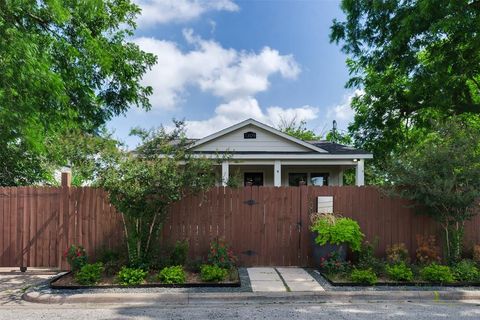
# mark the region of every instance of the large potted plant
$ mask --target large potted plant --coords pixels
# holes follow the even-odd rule
[[[364,235],[361,231],[359,225],[355,220],[331,213],[323,213],[321,214],[317,214],[312,217],[312,223],[311,227],[313,244],[313,260],[316,266],[320,266],[321,260],[329,257],[335,252],[343,262],[346,258],[347,250],[349,248],[353,251],[359,251]]]

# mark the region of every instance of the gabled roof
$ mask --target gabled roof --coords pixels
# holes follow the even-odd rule
[[[281,131],[250,118],[237,124],[212,134],[204,138],[198,140],[194,142],[190,148],[194,148],[234,131],[246,126],[251,125],[256,126],[264,130],[281,137],[292,142],[300,145],[318,153],[328,153],[328,151],[322,148],[315,145],[291,136]]]

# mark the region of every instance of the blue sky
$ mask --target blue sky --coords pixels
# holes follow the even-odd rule
[[[138,20],[139,26],[133,39],[142,49],[157,54],[159,62],[144,78],[143,82],[153,87],[154,93],[150,100],[153,106],[151,111],[132,109],[124,116],[114,118],[108,125],[119,139],[134,147],[138,140],[128,136],[130,128],[138,126],[145,128],[171,125],[171,118],[186,119],[188,136],[200,138],[250,117],[274,126],[284,120],[288,121],[294,118],[307,121],[308,127],[322,134],[331,127],[332,120],[336,119],[341,129],[345,129],[353,114],[349,106],[349,100],[354,93],[343,87],[349,76],[345,64],[346,57],[338,46],[329,42],[330,25],[334,18],[344,18],[337,1],[308,0],[300,1],[181,0],[137,0],[143,11]]]

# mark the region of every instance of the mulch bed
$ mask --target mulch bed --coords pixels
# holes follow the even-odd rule
[[[239,287],[241,284],[237,268],[229,272],[226,280],[219,282],[205,282],[200,279],[200,275],[201,274],[186,270],[185,272],[186,276],[186,282],[183,284],[169,284],[161,283],[157,278],[158,272],[152,272],[147,276],[146,280],[143,284],[132,286],[122,286],[116,282],[115,276],[105,276],[95,285],[82,285],[76,282],[72,273],[70,272],[55,278],[50,281],[50,287],[54,289],[74,289],[107,288],[137,288],[156,287],[177,288],[200,287]]]
[[[462,282],[442,283],[438,283],[428,282],[421,280],[415,280],[411,282],[395,281],[392,280],[383,276],[378,276],[378,281],[373,285],[351,282],[351,280],[345,277],[338,275],[332,275],[321,273],[322,276],[333,286],[360,286],[364,287],[379,286],[432,286],[455,287],[465,287],[480,286],[480,282]]]

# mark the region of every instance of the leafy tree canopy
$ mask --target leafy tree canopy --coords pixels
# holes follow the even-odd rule
[[[81,186],[87,184],[95,184],[98,178],[99,173],[109,164],[122,154],[121,148],[124,146],[112,137],[111,133],[107,132],[105,128],[94,134],[83,132],[77,130],[65,133],[62,138],[62,142],[52,146],[49,151],[51,155],[52,162],[63,166],[70,167],[72,174],[72,185],[77,186]]]
[[[447,254],[452,261],[460,258],[464,222],[477,214],[480,207],[480,122],[474,120],[470,117],[458,117],[435,125],[435,131],[431,133],[420,143],[409,149],[406,153],[392,161],[389,170],[389,180],[395,187],[395,192],[418,203],[423,205],[422,212],[430,215],[441,224],[445,231],[447,243]]]
[[[0,69],[2,73],[0,80],[0,144],[4,146],[0,158],[3,165],[0,174],[0,185],[17,185],[34,183],[50,178],[46,165],[51,161],[48,150],[54,144],[61,143],[64,133],[73,130],[94,134],[109,118],[123,113],[132,105],[148,109],[150,105],[148,99],[153,89],[139,84],[142,75],[155,63],[155,57],[140,50],[137,45],[126,41],[135,28],[135,18],[140,9],[129,0],[103,0],[81,1],[46,0],[40,1],[12,0],[0,0]]]
[[[321,139],[321,136],[317,135],[313,130],[307,129],[306,125],[306,121],[303,120],[298,122],[296,118],[294,118],[289,121],[282,119],[281,123],[278,125],[278,129],[283,132],[289,135],[304,141],[312,141]]]
[[[353,99],[352,106],[356,112],[355,120],[350,129],[357,144],[375,153],[376,162],[381,162],[397,151],[406,148],[420,140],[422,136],[434,129],[432,119],[441,119],[455,115],[480,113],[480,1],[423,0],[419,1],[365,1],[343,0],[341,6],[346,15],[345,21],[335,20],[332,25],[331,40],[342,44],[342,49],[350,56],[347,62],[351,75],[347,87],[359,87],[364,90],[364,94]]]

